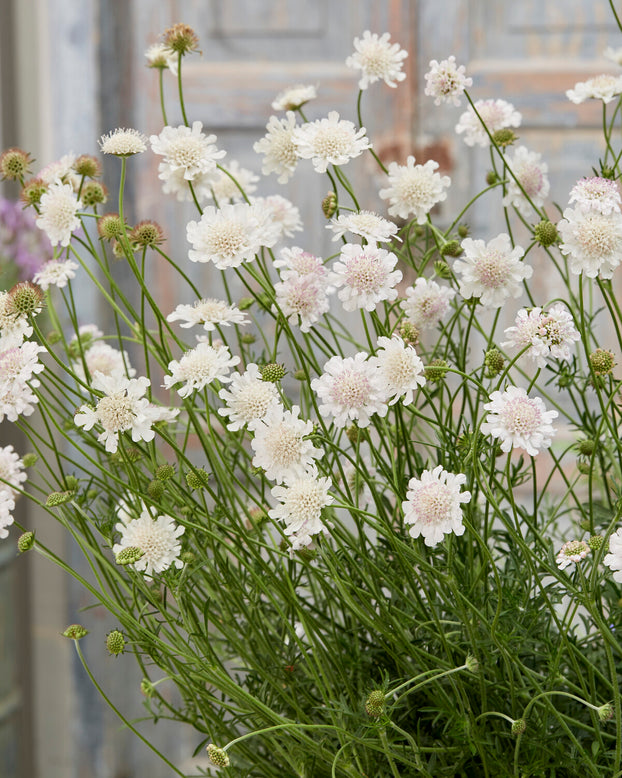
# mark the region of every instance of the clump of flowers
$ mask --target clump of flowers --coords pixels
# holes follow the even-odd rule
[[[20,191],[20,213],[0,208],[0,244],[15,265],[17,244],[36,228],[41,242],[27,242],[45,262],[19,265],[24,279],[0,291],[0,421],[18,424],[22,437],[0,445],[0,537],[47,556],[88,588],[88,604],[104,605],[118,626],[107,634],[89,606],[65,632],[86,665],[90,639],[122,662],[139,661],[147,715],[193,728],[204,760],[187,770],[242,775],[374,776],[621,775],[622,750],[609,718],[620,718],[619,673],[620,645],[622,394],[615,368],[622,349],[622,315],[618,290],[622,247],[620,76],[603,75],[568,90],[571,100],[600,99],[605,140],[598,160],[575,160],[578,180],[551,206],[556,164],[519,142],[520,113],[497,94],[475,101],[470,87],[483,88],[476,68],[441,50],[417,86],[430,98],[426,111],[455,112],[472,176],[443,174],[461,160],[409,154],[391,126],[376,128],[390,112],[376,90],[405,88],[407,53],[388,33],[362,31],[345,61],[356,100],[329,106],[331,91],[306,81],[300,69],[267,109],[248,151],[215,134],[185,95],[188,57],[202,46],[192,26],[179,22],[146,50],[145,62],[159,97],[163,120],[148,128],[116,129],[100,138],[100,155],[68,153],[39,169],[28,152],[12,148],[0,155],[0,175]],[[73,537],[70,561],[50,552],[47,522],[37,524],[37,537],[23,522],[25,495]],[[104,163],[123,184],[110,194],[100,180]],[[190,758],[162,753],[169,771]],[[396,138],[387,161],[386,138]]]

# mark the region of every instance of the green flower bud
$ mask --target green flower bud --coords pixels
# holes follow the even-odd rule
[[[534,236],[537,242],[544,247],[548,247],[556,243],[558,239],[558,232],[555,224],[554,224],[548,220],[542,220],[534,227]]]
[[[117,554],[115,560],[118,565],[124,566],[136,563],[138,561],[143,557],[144,551],[137,547],[131,546],[123,549]]]
[[[143,678],[140,684],[140,690],[143,695],[148,698],[151,698],[155,690],[155,686],[152,682],[145,678]]]
[[[102,169],[101,164],[97,157],[87,154],[81,154],[75,161],[73,165],[75,171],[81,176],[88,178],[95,178],[101,175]]]
[[[578,447],[580,454],[586,456],[590,456],[593,454],[596,447],[596,442],[590,439],[586,439],[579,442]]]
[[[155,500],[159,500],[162,496],[165,490],[164,484],[158,480],[154,480],[149,483],[147,488],[147,492],[151,498]]]
[[[336,195],[334,191],[329,191],[322,201],[322,209],[324,216],[328,219],[332,217],[337,209],[338,202]]]
[[[431,361],[429,365],[425,368],[424,373],[426,380],[432,383],[443,381],[446,373],[450,365],[443,359],[438,358]]]
[[[597,375],[606,375],[611,373],[616,363],[613,352],[599,348],[589,355],[589,359],[593,372]]]
[[[518,136],[514,133],[512,129],[508,128],[505,128],[498,130],[492,134],[493,141],[497,146],[504,147],[511,145],[518,139]]]
[[[589,548],[593,551],[597,551],[603,545],[604,539],[602,535],[591,535],[588,541]]]
[[[23,553],[29,550],[34,546],[35,538],[35,533],[31,531],[27,531],[20,535],[17,541],[17,546],[19,553]]]
[[[230,759],[224,750],[210,743],[206,748],[209,759],[214,766],[221,767],[226,767],[230,765]]]
[[[75,640],[79,640],[86,636],[89,632],[82,625],[74,624],[69,626],[63,631],[62,636]]]
[[[470,232],[470,227],[466,224],[459,224],[457,230],[459,237],[463,239],[469,236]]]
[[[385,712],[385,693],[381,690],[374,690],[368,697],[365,703],[365,709],[368,715],[372,718],[378,718]]]
[[[614,717],[614,709],[612,703],[606,703],[598,708],[598,715],[600,722],[604,723],[610,720]]]
[[[163,464],[156,469],[155,476],[157,480],[164,481],[174,477],[175,473],[175,467],[169,464]]]
[[[44,302],[44,295],[40,287],[33,283],[26,281],[17,284],[9,291],[8,306],[8,313],[12,314],[18,317],[23,316],[31,316],[39,313]]]
[[[399,326],[399,334],[407,345],[416,346],[419,341],[419,331],[413,323],[405,319]]]
[[[125,645],[125,639],[123,633],[116,629],[107,634],[106,641],[106,645],[108,652],[112,655],[119,655],[123,653]]]
[[[488,171],[486,175],[485,180],[488,186],[492,186],[497,183],[498,183],[499,179],[497,175],[494,171],[490,170],[492,171]]]
[[[77,477],[73,475],[69,475],[65,477],[65,485],[67,489],[72,491],[76,491],[79,485],[79,482]]]
[[[251,333],[245,333],[241,335],[241,342],[247,345],[248,345],[252,344],[256,342],[256,336]]]
[[[58,331],[52,330],[47,334],[46,338],[48,345],[53,345],[61,340],[61,335]]]
[[[469,672],[476,674],[479,672],[479,663],[477,659],[472,655],[468,654],[465,660],[465,663]]]
[[[21,201],[27,206],[39,205],[42,195],[47,191],[47,186],[40,178],[32,178],[24,183],[20,196]]]
[[[237,306],[240,311],[246,310],[252,306],[255,301],[253,297],[245,297],[240,299]]]
[[[32,452],[28,452],[30,453],[25,454],[22,460],[24,467],[28,468],[33,466],[38,461],[39,457],[36,453]]]
[[[261,376],[263,381],[274,383],[279,382],[286,374],[286,372],[283,365],[275,363],[271,363],[264,365],[261,369]]]
[[[527,724],[525,719],[521,718],[513,721],[511,728],[511,732],[513,736],[518,736],[522,734],[526,731]]]
[[[463,249],[460,242],[456,240],[453,240],[446,243],[441,247],[440,252],[442,256],[458,257],[463,253]]]
[[[186,482],[189,488],[198,490],[206,487],[210,474],[202,468],[194,471],[188,471],[186,475]]]
[[[302,381],[306,380],[307,376],[307,375],[303,369],[299,369],[301,370],[298,370],[293,373],[293,377],[297,380]]]
[[[191,551],[185,551],[180,554],[180,558],[184,564],[192,564],[196,559],[196,554]]]
[[[30,166],[33,160],[30,154],[18,148],[11,148],[4,151],[0,155],[0,179],[19,181],[25,177],[30,171]]]
[[[485,353],[484,362],[487,377],[492,378],[500,374],[503,370],[505,364],[505,360],[501,352],[497,348],[492,348]]]
[[[80,199],[85,207],[91,207],[96,205],[105,203],[108,198],[108,190],[103,183],[96,181],[90,181],[83,185],[80,195]]]
[[[75,493],[72,489],[68,491],[61,491],[53,492],[49,494],[46,500],[46,507],[55,507],[66,503],[70,501],[73,497]]]
[[[110,241],[118,239],[123,233],[124,224],[118,213],[109,213],[103,215],[97,219],[97,227],[98,233],[102,239]]]

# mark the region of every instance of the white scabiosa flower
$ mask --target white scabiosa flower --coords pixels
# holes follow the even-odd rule
[[[159,135],[151,135],[150,140],[152,151],[163,158],[158,167],[158,177],[169,185],[168,191],[173,191],[170,187],[171,182],[179,183],[181,178],[182,182],[192,182],[199,177],[216,171],[217,160],[225,156],[226,152],[217,148],[215,144],[216,135],[205,135],[202,131],[202,125],[201,121],[194,121],[192,128],[182,125],[177,127],[165,126]]]
[[[415,391],[425,384],[424,371],[424,365],[413,346],[406,345],[402,338],[395,336],[391,338],[381,337],[377,341],[378,349],[375,357],[370,358],[370,362],[376,366],[383,385],[385,397],[389,405],[394,405],[401,397],[404,405],[412,403]]]
[[[333,241],[338,240],[348,232],[362,237],[369,242],[382,243],[390,242],[396,237],[398,230],[397,225],[370,211],[363,210],[355,213],[342,214],[332,219],[326,227],[334,233]]]
[[[45,366],[39,361],[39,354],[45,352],[46,348],[32,341],[25,341],[20,345],[6,350],[0,353],[0,385],[7,386],[11,384],[22,384],[32,380],[33,376],[43,371]],[[35,378],[34,386],[39,385]]]
[[[9,490],[0,488],[0,539],[8,538],[8,527],[14,523],[14,519],[12,512],[15,507],[15,501]]]
[[[13,305],[12,296],[9,291],[0,290],[0,353],[9,349],[20,346],[24,340],[32,335],[33,329],[25,315],[16,315]]]
[[[585,212],[579,209],[566,208],[563,213],[563,219],[556,225],[562,240],[559,247],[561,252],[568,256],[571,273],[578,274],[584,273],[589,278],[599,277],[606,279],[611,278],[615,269],[622,259],[622,214],[615,210],[608,214],[592,211]]]
[[[622,47],[615,48],[607,46],[603,52],[603,57],[620,66],[622,66]]]
[[[218,414],[228,417],[227,429],[235,431],[240,429],[249,423],[263,419],[271,406],[280,402],[276,384],[263,380],[257,364],[249,363],[244,374],[237,374],[233,376],[229,388],[220,390],[219,397],[225,401],[226,407],[218,409]]]
[[[177,390],[180,397],[185,398],[195,391],[199,391],[216,380],[222,383],[231,382],[230,369],[239,363],[240,359],[237,355],[232,357],[226,345],[214,347],[204,342],[200,342],[196,347],[185,353],[179,361],[173,360],[168,365],[169,375],[164,376],[164,388],[170,389],[179,383],[183,383],[182,387]]]
[[[589,554],[591,550],[588,544],[584,541],[575,540],[564,543],[558,553],[555,562],[561,571],[572,564],[578,564]]]
[[[339,356],[333,356],[325,363],[322,376],[311,381],[311,387],[321,402],[319,409],[321,416],[333,416],[336,427],[344,427],[351,421],[356,421],[359,427],[369,427],[372,415],[377,414],[384,418],[389,408],[386,402],[385,385],[374,363],[369,360],[366,352],[359,352],[353,357],[344,358]]]
[[[430,160],[423,165],[415,164],[415,159],[412,155],[407,158],[407,164],[403,167],[394,162],[390,163],[388,169],[388,182],[389,186],[380,190],[379,194],[381,198],[389,202],[388,211],[390,215],[406,219],[411,215],[415,216],[418,224],[424,224],[431,209],[438,203],[444,201],[447,197],[446,189],[450,184],[450,178],[435,172],[439,166],[437,162]]]
[[[280,92],[270,106],[275,110],[290,111],[293,112],[311,100],[317,98],[317,88],[312,85],[296,84]]]
[[[473,84],[472,79],[465,75],[465,69],[463,65],[457,66],[455,56],[451,55],[448,59],[439,62],[434,59],[429,62],[430,69],[425,75],[426,83],[425,94],[435,98],[434,103],[439,106],[443,102],[452,103],[456,106],[460,105],[461,99],[465,89]]]
[[[579,82],[575,84],[574,88],[566,91],[566,96],[572,103],[579,104],[589,99],[597,99],[606,104],[622,93],[622,76],[616,76],[609,74],[602,74],[583,82]]]
[[[37,284],[45,291],[51,286],[62,288],[66,286],[69,280],[75,277],[75,272],[79,267],[78,263],[69,259],[66,260],[54,259],[48,261],[42,265],[40,269],[33,277],[33,283]]]
[[[15,498],[27,478],[22,461],[12,445],[0,447],[0,490],[4,490],[8,492],[11,497]]]
[[[293,131],[292,138],[296,148],[297,156],[303,159],[311,159],[314,169],[319,173],[325,173],[330,163],[337,166],[346,164],[350,160],[357,157],[372,146],[363,127],[358,130],[353,123],[347,120],[340,120],[338,111],[331,111],[326,118],[307,123]]]
[[[406,299],[401,302],[400,306],[405,313],[407,318],[418,330],[433,329],[444,317],[449,309],[451,303],[455,296],[456,292],[448,286],[439,284],[435,281],[419,277],[414,285],[406,290]]]
[[[299,419],[300,408],[294,404],[291,411],[286,410],[279,404],[270,407],[263,419],[251,422],[248,427],[255,433],[250,445],[254,452],[252,464],[265,470],[266,477],[279,483],[303,475],[310,467],[314,460],[322,456],[324,451],[315,447],[308,437],[313,431],[313,422]]]
[[[271,246],[275,241],[275,236],[272,231],[266,229],[263,215],[259,213],[255,207],[246,203],[226,204],[219,210],[210,205],[205,209],[199,222],[191,221],[187,224],[187,240],[193,247],[189,252],[189,259],[194,262],[213,262],[217,268],[222,269],[239,266],[243,261],[252,261],[262,246]]]
[[[303,227],[299,209],[288,199],[279,195],[271,195],[266,197],[256,197],[252,199],[252,203],[258,207],[262,207],[269,216],[273,226],[275,227],[278,233],[277,241],[285,237],[293,237],[294,232],[302,231]]]
[[[206,331],[213,331],[217,326],[244,325],[249,321],[247,315],[236,307],[222,300],[213,298],[205,298],[196,301],[193,305],[183,304],[178,305],[174,311],[167,316],[168,322],[179,321],[182,328],[187,328],[201,324]]]
[[[60,245],[64,247],[69,245],[73,232],[80,227],[80,220],[76,214],[82,205],[70,184],[64,184],[57,180],[49,186],[47,190],[41,197],[39,215],[36,220],[36,225],[45,232],[53,246]]]
[[[210,194],[220,206],[226,203],[242,202],[257,189],[255,185],[259,178],[255,173],[243,167],[235,160],[231,160],[228,164],[214,171]]]
[[[308,546],[313,541],[313,536],[326,532],[326,528],[322,520],[322,509],[333,502],[334,498],[329,492],[331,485],[330,479],[323,477],[318,477],[317,469],[313,467],[304,474],[287,480],[284,486],[275,486],[272,490],[272,495],[280,502],[278,506],[270,510],[268,515],[273,519],[283,521],[285,525],[284,532],[291,539],[293,551]]]
[[[72,368],[80,380],[86,381],[85,366],[91,378],[98,372],[106,376],[126,376],[130,378],[136,374],[136,370],[131,367],[127,353],[117,349],[104,342],[96,342],[84,351],[82,359],[72,363]]]
[[[613,571],[613,578],[617,583],[622,583],[622,528],[619,529],[609,537],[609,553],[604,556],[603,563]]]
[[[409,534],[414,538],[423,536],[425,545],[433,547],[444,539],[444,535],[453,533],[459,536],[465,533],[463,521],[462,505],[471,501],[471,492],[461,490],[461,486],[465,484],[467,479],[465,474],[451,474],[440,465],[432,470],[424,470],[419,478],[413,477],[409,481],[406,501],[402,502],[405,523],[410,525]]]
[[[6,418],[8,421],[15,422],[20,415],[29,416],[34,412],[35,406],[38,402],[38,398],[33,392],[30,385],[24,382],[3,382],[0,378],[0,423]]]
[[[550,189],[550,184],[547,176],[548,165],[541,161],[541,154],[529,151],[525,146],[519,146],[513,153],[506,155],[506,162],[516,178],[510,175],[508,176],[507,193],[503,200],[503,206],[513,205],[525,216],[529,216],[532,212],[534,206],[538,208],[542,207]]]
[[[509,297],[517,298],[523,291],[522,281],[532,275],[532,267],[520,261],[525,251],[519,246],[513,248],[508,234],[502,233],[487,243],[482,240],[464,239],[461,244],[465,254],[464,259],[454,261],[453,270],[459,275],[460,293],[464,298],[478,297],[483,306],[495,308],[501,307]]]
[[[123,520],[115,525],[115,530],[121,534],[119,542],[113,545],[112,551],[117,556],[123,549],[136,547],[142,551],[144,555],[134,565],[135,569],[145,573],[146,577],[150,578],[167,570],[172,566],[179,569],[184,565],[180,558],[181,550],[180,536],[184,534],[185,528],[176,524],[172,517],[167,515],[160,515],[155,518],[151,515],[148,509],[144,508],[138,518],[132,518],[126,514]]]
[[[485,435],[489,434],[500,440],[502,452],[507,452],[516,447],[524,449],[529,456],[536,456],[540,450],[550,447],[555,431],[552,422],[559,414],[556,410],[547,411],[543,401],[540,397],[529,398],[524,388],[510,386],[504,392],[496,391],[490,395],[490,402],[483,406],[489,413],[485,421],[481,426],[481,432]]]
[[[487,128],[491,135],[502,129],[520,127],[522,116],[511,103],[501,99],[487,99],[474,102],[475,110],[471,106],[462,114],[455,128],[456,134],[464,134],[464,142],[469,146],[478,145],[482,147],[490,146],[490,139],[483,125]]]
[[[64,155],[59,159],[47,164],[39,173],[37,177],[48,187],[56,181],[71,185],[74,192],[77,192],[80,184],[81,177],[77,175],[74,167],[76,160],[76,155],[71,152]]]
[[[278,174],[278,183],[286,183],[293,174],[298,162],[297,150],[293,138],[293,133],[296,128],[296,116],[292,111],[288,111],[285,118],[279,119],[275,116],[271,116],[266,126],[267,134],[261,139],[253,144],[253,148],[256,153],[264,155],[262,167],[262,174],[267,175],[273,173]]]
[[[290,322],[298,324],[302,332],[308,332],[313,325],[329,310],[328,285],[328,276],[310,273],[302,275],[292,271],[285,271],[282,281],[275,283],[274,288],[277,307]]]
[[[136,379],[118,375],[106,376],[96,372],[92,384],[94,389],[103,393],[95,408],[83,404],[74,417],[74,422],[78,427],[82,427],[87,431],[97,425],[102,427],[103,431],[98,437],[98,441],[104,444],[107,452],[112,453],[117,451],[119,433],[130,432],[133,441],[151,441],[155,435],[152,425],[158,421],[169,418],[178,412],[156,407],[144,396],[150,383],[149,378],[141,377]]]
[[[286,278],[288,274],[295,273],[302,276],[309,275],[327,276],[329,272],[323,263],[322,258],[304,250],[300,247],[295,246],[283,248],[279,253],[279,258],[274,261],[274,267],[279,269],[282,278]]]
[[[169,69],[175,77],[178,73],[178,56],[174,51],[162,43],[154,43],[145,52],[148,67],[160,69]]]
[[[576,207],[585,212],[594,211],[607,215],[615,211],[620,211],[622,203],[618,186],[616,181],[596,176],[580,179],[570,191],[569,203],[576,203]]]
[[[335,286],[340,287],[338,295],[346,311],[353,311],[357,309],[374,310],[380,301],[394,301],[397,297],[396,285],[402,280],[402,272],[394,269],[398,260],[396,255],[383,249],[371,245],[345,244],[342,248],[339,260],[332,265]]]
[[[119,128],[101,137],[99,143],[101,150],[104,154],[112,154],[118,156],[131,156],[146,151],[147,147],[147,137],[136,129]]]
[[[380,36],[366,29],[361,38],[354,38],[354,44],[355,53],[347,58],[345,62],[346,66],[360,72],[359,88],[364,91],[369,85],[379,80],[383,80],[389,87],[396,87],[397,83],[405,79],[406,75],[402,70],[404,60],[408,55],[407,51],[400,48],[399,44],[390,42],[390,33],[385,33]]]
[[[548,356],[558,359],[569,360],[571,355],[570,349],[573,343],[579,340],[580,336],[575,327],[573,318],[570,312],[560,303],[553,305],[547,313],[538,307],[531,309],[522,309],[518,311],[514,326],[505,329],[505,334],[509,340],[500,345],[504,348],[511,346],[521,351],[525,349],[524,355],[535,361],[538,367],[544,367]]]

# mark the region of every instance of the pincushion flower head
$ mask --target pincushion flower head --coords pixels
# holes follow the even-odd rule
[[[255,453],[252,462],[253,466],[263,468],[267,478],[278,483],[303,475],[313,463],[314,460],[322,456],[323,451],[315,447],[308,437],[313,431],[313,422],[299,419],[300,407],[293,405],[291,411],[285,409],[281,404],[271,405],[263,419],[249,423],[249,428],[255,433],[250,445]]]
[[[103,393],[94,408],[88,405],[83,405],[74,416],[74,422],[79,427],[83,427],[86,431],[90,430],[96,425],[103,427],[103,431],[98,435],[98,441],[105,444],[106,452],[113,453],[117,451],[119,433],[130,432],[133,441],[151,441],[155,435],[152,425],[157,422],[177,413],[155,406],[144,396],[150,383],[149,378],[141,377],[136,379],[118,375],[105,376],[101,373],[95,373],[92,384],[94,389]]]
[[[279,402],[279,396],[275,384],[268,381],[263,380],[258,365],[254,363],[249,363],[244,374],[234,374],[229,387],[220,390],[219,397],[225,401],[226,407],[218,409],[219,415],[228,417],[227,429],[234,431],[238,430],[251,422],[258,421],[264,418],[271,406]]]
[[[210,194],[219,206],[226,203],[241,202],[245,200],[245,195],[251,195],[256,189],[255,184],[260,178],[250,170],[244,168],[235,160],[231,160],[228,164],[217,169],[213,173],[213,180],[210,187]]]
[[[267,175],[277,173],[279,183],[286,183],[293,174],[298,162],[297,148],[293,138],[293,133],[297,126],[295,113],[288,111],[285,118],[279,119],[275,116],[271,116],[266,126],[267,134],[261,139],[253,144],[253,148],[256,153],[264,155],[262,166],[262,174]]]
[[[575,84],[574,88],[566,91],[566,95],[569,100],[576,104],[582,103],[588,99],[597,99],[606,104],[622,93],[622,76],[616,76],[609,74],[602,74],[583,82],[579,82]]]
[[[321,257],[315,255],[297,246],[283,248],[279,253],[279,258],[274,261],[274,267],[279,269],[281,277],[284,279],[293,273],[301,276],[310,275],[324,277],[328,275],[329,271],[324,265]]]
[[[147,137],[136,129],[131,129],[119,128],[101,137],[99,144],[102,152],[108,154],[125,157],[144,152],[147,148]]]
[[[561,571],[573,563],[577,564],[583,560],[591,551],[590,546],[584,541],[575,540],[564,543],[558,553],[555,562]]]
[[[284,486],[275,486],[272,490],[272,494],[279,502],[278,506],[270,510],[268,515],[275,520],[282,520],[285,524],[284,533],[289,536],[294,550],[310,545],[314,536],[325,532],[326,528],[322,521],[322,509],[333,502],[334,498],[329,492],[331,485],[330,479],[326,477],[319,477],[316,466],[311,466],[306,473],[287,479]]]
[[[410,345],[406,345],[402,338],[396,336],[392,337],[380,337],[377,343],[378,349],[375,356],[370,359],[371,363],[376,365],[379,375],[384,386],[384,393],[389,405],[394,405],[401,397],[403,405],[409,405],[413,400],[415,391],[425,384],[424,366],[414,347]]]
[[[572,314],[560,303],[554,305],[546,312],[539,307],[519,310],[516,318],[515,325],[504,330],[505,334],[510,339],[500,345],[504,348],[510,346],[520,350],[527,349],[523,354],[535,361],[538,367],[544,367],[548,356],[558,359],[571,359],[571,345],[581,339],[575,327]]]
[[[594,211],[607,215],[614,211],[620,211],[622,203],[617,182],[610,179],[595,176],[581,179],[575,185],[570,192],[569,203],[576,203],[576,207],[585,212]]]
[[[12,512],[15,507],[15,500],[9,491],[0,487],[0,539],[8,538],[8,527],[14,523],[14,519]]]
[[[472,78],[465,76],[465,69],[463,65],[457,66],[455,56],[451,55],[448,59],[439,62],[434,59],[429,62],[430,69],[425,75],[426,83],[425,94],[435,98],[434,103],[439,106],[443,102],[452,103],[456,106],[460,104],[464,90],[472,85]]]
[[[590,278],[600,277],[606,279],[611,278],[615,269],[622,259],[622,214],[616,210],[606,215],[595,210],[585,212],[578,208],[574,209],[566,208],[563,213],[563,217],[557,225],[562,242],[559,247],[561,252],[567,255],[571,272],[577,275],[583,273]]]
[[[210,205],[205,209],[199,222],[191,221],[186,225],[187,238],[193,247],[188,254],[192,262],[213,262],[217,268],[222,269],[239,266],[243,261],[252,261],[262,246],[272,246],[278,237],[272,225],[266,225],[266,216],[257,207],[247,203],[224,204],[219,210]]]
[[[145,52],[148,67],[160,69],[169,69],[175,77],[178,73],[178,56],[173,50],[161,43],[154,43]]]
[[[255,197],[250,201],[258,208],[262,208],[276,232],[278,241],[285,237],[293,237],[294,232],[302,231],[303,227],[299,209],[288,199],[280,195],[270,195],[266,197]]]
[[[389,87],[396,87],[397,83],[405,79],[406,75],[402,70],[404,60],[409,54],[396,43],[390,43],[390,33],[385,33],[380,36],[367,30],[363,33],[361,38],[354,38],[354,44],[355,52],[346,59],[345,66],[361,72],[361,77],[359,81],[359,88],[364,91],[369,85],[379,80],[383,80]]]
[[[523,291],[522,280],[532,277],[532,267],[520,261],[525,252],[519,245],[513,248],[508,234],[502,233],[487,243],[483,240],[464,239],[461,244],[465,254],[464,259],[454,261],[453,270],[459,275],[460,293],[464,298],[478,297],[481,304],[487,307],[501,307],[509,297],[518,297]]]
[[[343,214],[331,219],[331,223],[325,227],[334,233],[333,241],[338,240],[348,232],[362,237],[370,243],[386,243],[391,241],[396,237],[398,230],[397,225],[370,211],[363,210],[358,212]]]
[[[506,156],[506,161],[516,178],[508,174],[507,193],[503,200],[503,205],[513,205],[525,216],[530,216],[533,212],[533,205],[537,208],[542,207],[550,189],[550,185],[547,175],[548,167],[546,163],[541,162],[541,154],[529,151],[526,147],[520,146]]]
[[[485,100],[478,100],[474,103],[475,109],[470,105],[460,118],[455,130],[457,134],[464,134],[464,142],[469,146],[478,145],[482,147],[490,146],[490,137],[482,125],[482,121],[491,136],[500,129],[520,127],[522,116],[511,103],[501,99],[487,99]]]
[[[398,260],[396,255],[383,249],[370,245],[346,244],[342,247],[339,260],[332,265],[335,286],[340,287],[338,295],[346,311],[353,311],[357,309],[374,310],[379,302],[384,300],[393,301],[397,296],[396,286],[402,278],[402,272],[394,269]]]
[[[0,448],[0,490],[7,491],[13,499],[17,496],[27,478],[22,461],[12,445],[8,445]]]
[[[69,280],[75,277],[75,271],[79,268],[79,264],[70,259],[63,260],[59,259],[52,259],[43,264],[39,270],[33,277],[33,282],[39,285],[45,292],[51,285],[61,289],[66,286]]]
[[[622,583],[622,527],[609,537],[609,552],[604,556],[603,563],[613,571],[613,578],[617,583]]]
[[[313,85],[296,84],[280,92],[270,106],[275,110],[280,110],[292,112],[298,109],[311,100],[317,98],[317,88]]]
[[[407,500],[401,503],[405,523],[411,525],[408,532],[414,539],[422,535],[425,545],[433,547],[444,539],[444,535],[453,533],[459,536],[465,533],[462,506],[470,501],[472,494],[468,491],[461,491],[461,486],[465,484],[467,479],[466,474],[454,474],[445,470],[440,464],[432,470],[424,470],[419,478],[414,477],[408,482]]]
[[[81,203],[70,184],[65,184],[57,180],[50,185],[47,190],[41,197],[39,215],[36,221],[36,225],[45,232],[53,246],[60,245],[64,247],[69,245],[73,232],[80,227],[80,220],[77,215],[78,210],[82,207]]]
[[[90,378],[98,372],[108,376],[126,376],[130,378],[136,374],[136,370],[131,367],[127,353],[117,349],[104,342],[96,342],[83,351],[82,358],[71,364],[73,369],[79,379],[86,381],[85,366]]]
[[[32,380],[33,376],[43,371],[45,366],[39,361],[38,355],[47,349],[32,341],[26,341],[18,346],[10,348],[0,352],[0,386],[7,387],[11,384],[23,384]],[[37,386],[37,382],[32,385]]]
[[[166,317],[168,322],[179,321],[182,328],[187,328],[201,324],[206,331],[213,331],[216,327],[225,326],[230,326],[231,324],[244,325],[248,323],[247,315],[236,307],[223,300],[212,298],[204,298],[196,301],[192,304],[180,304]]]
[[[198,178],[216,170],[217,160],[225,156],[226,152],[217,148],[215,144],[216,135],[205,135],[202,131],[202,122],[194,121],[191,128],[181,124],[177,127],[165,126],[159,135],[151,135],[150,142],[153,152],[163,158],[158,167],[158,177],[165,182],[176,181],[181,177],[185,181],[193,181]]]
[[[439,166],[437,162],[430,160],[423,165],[415,164],[415,157],[411,155],[407,159],[407,165],[401,166],[394,162],[390,163],[388,169],[388,186],[379,191],[380,197],[389,202],[388,211],[390,215],[405,219],[412,215],[416,218],[418,224],[424,224],[431,209],[438,203],[444,201],[447,197],[446,189],[450,184],[450,178],[435,172]]]
[[[132,518],[126,510],[119,512],[121,521],[115,525],[115,530],[121,534],[120,541],[113,545],[112,550],[115,556],[127,548],[137,548],[144,553],[141,558],[132,565],[136,570],[144,572],[146,577],[150,578],[155,574],[162,573],[171,567],[180,568],[184,565],[180,558],[181,550],[180,536],[184,534],[186,528],[176,524],[172,517],[167,515],[152,515],[145,506],[137,518]]]
[[[433,329],[444,317],[449,309],[451,301],[455,298],[456,292],[448,286],[439,284],[435,281],[419,277],[416,280],[414,285],[406,290],[406,299],[401,302],[400,306],[408,319],[418,330]]]
[[[283,315],[291,322],[300,326],[301,332],[309,332],[310,328],[329,310],[329,302],[328,293],[333,288],[329,286],[329,276],[324,274],[300,274],[292,271],[283,273],[283,280],[274,285],[276,305]]]
[[[177,391],[180,397],[185,398],[195,391],[199,391],[217,379],[221,383],[227,383],[231,381],[230,368],[238,364],[241,359],[237,356],[231,356],[228,347],[223,345],[215,347],[201,341],[195,348],[185,353],[179,361],[173,360],[168,365],[169,375],[164,376],[164,387],[170,389],[179,383],[184,383]]]
[[[552,422],[559,414],[556,410],[547,411],[543,401],[540,397],[529,398],[525,389],[521,387],[509,386],[504,392],[494,391],[490,396],[490,402],[483,406],[489,413],[481,427],[481,432],[486,435],[490,434],[500,440],[502,452],[507,452],[516,447],[524,449],[529,456],[536,456],[542,449],[550,447],[555,431]]]
[[[295,145],[297,156],[303,159],[311,159],[314,169],[319,173],[325,173],[330,164],[340,166],[357,157],[371,146],[364,127],[357,129],[351,121],[339,119],[339,112],[331,111],[326,118],[307,123],[293,130],[292,139]]]
[[[353,357],[332,356],[324,365],[322,376],[311,381],[311,387],[320,401],[319,411],[322,416],[333,416],[336,427],[343,427],[351,421],[356,421],[359,427],[368,427],[374,414],[384,417],[388,410],[385,385],[374,363],[368,359],[368,354],[360,351]]]

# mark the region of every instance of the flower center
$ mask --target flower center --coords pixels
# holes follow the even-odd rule
[[[302,442],[300,437],[291,427],[286,424],[279,424],[270,430],[266,436],[265,441],[266,447],[271,459],[277,464],[282,467],[289,467],[299,462],[301,458]]]
[[[611,256],[614,252],[620,248],[620,238],[615,232],[607,218],[597,213],[589,214],[580,222],[576,231],[576,238],[586,254],[596,258],[602,258]]]
[[[452,496],[445,484],[437,483],[431,483],[422,486],[416,493],[411,501],[417,516],[417,520],[427,525],[437,524],[445,520],[450,516],[452,504]]]
[[[332,126],[325,128],[319,128],[315,135],[313,142],[314,153],[318,156],[327,159],[335,157],[339,157],[347,153],[351,145],[351,137],[349,132],[344,128]]]
[[[386,272],[376,256],[362,253],[357,256],[349,258],[346,262],[346,281],[347,285],[359,292],[378,292],[386,276]]]
[[[331,388],[330,393],[331,398],[335,403],[344,407],[355,408],[359,408],[365,405],[369,398],[370,390],[370,384],[368,378],[355,370],[351,369],[345,369],[341,374],[336,377]]]
[[[201,138],[192,136],[183,136],[172,141],[169,146],[167,155],[169,160],[177,166],[188,168],[200,163],[204,149],[204,145]]]
[[[535,197],[542,189],[543,181],[543,176],[542,171],[538,165],[526,163],[517,173],[517,178],[527,195],[531,198]]]
[[[309,522],[319,519],[324,502],[322,498],[322,491],[316,482],[312,481],[301,481],[295,483],[290,489],[286,501],[286,503],[295,519],[299,521]]]
[[[508,431],[514,435],[529,436],[538,431],[542,423],[542,414],[536,403],[529,398],[519,397],[508,401],[502,413],[503,422]]]
[[[122,392],[117,392],[107,396],[102,397],[97,404],[96,410],[102,425],[108,430],[113,432],[126,430],[132,427],[136,416],[133,407],[133,401]]]
[[[487,249],[482,255],[477,258],[475,269],[476,274],[481,284],[489,288],[494,289],[501,287],[506,283],[507,277],[507,263],[505,255],[498,251],[493,249]]]
[[[209,249],[211,253],[219,255],[223,257],[233,257],[239,253],[246,245],[246,237],[244,229],[240,224],[234,221],[228,221],[212,225],[209,237]]]
[[[433,192],[429,175],[423,170],[413,169],[408,171],[407,175],[403,175],[398,185],[399,197],[408,203],[417,205],[426,203],[433,196]]]

